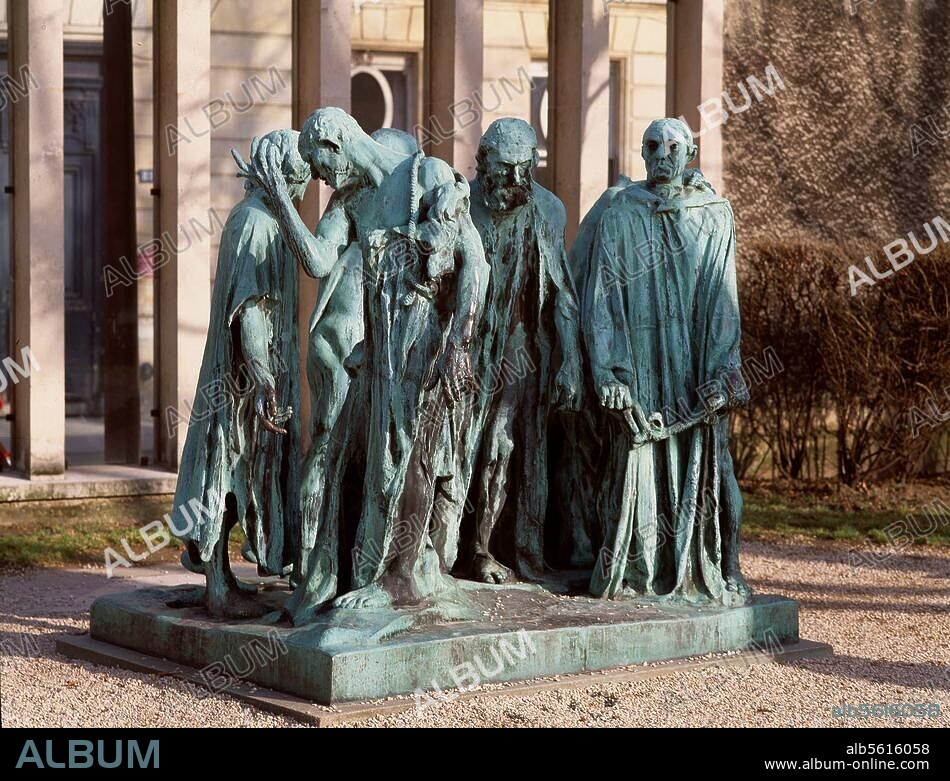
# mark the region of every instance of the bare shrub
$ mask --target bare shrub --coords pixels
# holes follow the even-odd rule
[[[743,334],[742,350],[744,356],[761,355],[769,348],[775,351],[784,368],[782,373],[750,388],[752,399],[748,408],[737,415],[738,442],[749,439],[768,448],[775,468],[782,476],[797,479],[803,476],[809,446],[822,417],[822,396],[826,387],[826,378],[815,359],[822,346],[821,326],[815,314],[816,301],[827,294],[822,285],[827,283],[829,263],[818,244],[761,241],[747,244],[738,260],[740,304]],[[743,446],[748,450],[754,446],[747,440]],[[748,459],[741,462],[748,467]]]
[[[785,371],[753,389],[749,407],[737,415],[738,466],[750,468],[749,448],[767,447],[777,472],[786,478],[822,477],[823,440],[833,437],[835,470],[841,482],[905,478],[918,472],[929,449],[936,449],[944,432],[936,426],[913,425],[912,410],[932,404],[950,384],[950,249],[944,245],[872,286],[862,285],[852,297],[847,281],[847,269],[869,255],[881,271],[888,268],[878,245],[761,241],[748,243],[738,260],[743,324],[743,354],[757,353],[771,346],[781,359]]]

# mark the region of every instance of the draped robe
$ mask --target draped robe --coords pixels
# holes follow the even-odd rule
[[[647,416],[662,411],[665,425],[689,419],[715,391],[722,391],[731,407],[742,403],[747,396],[739,370],[740,327],[735,275],[733,214],[727,200],[689,187],[665,201],[640,182],[615,195],[599,222],[593,244],[590,274],[586,288],[584,329],[595,385],[611,378],[626,385]],[[619,412],[604,410],[600,416],[603,441],[597,510],[603,540],[591,582],[592,594],[610,597],[625,591],[640,594],[671,594],[687,600],[732,600],[725,580],[733,572],[742,507],[728,446],[728,419],[721,413],[660,441],[635,446],[630,426]]]
[[[443,164],[448,179],[419,194],[416,229],[407,224],[380,229],[365,219],[358,207],[352,207],[363,263],[364,358],[366,455],[362,508],[353,553],[353,587],[364,587],[382,576],[395,556],[413,551],[414,567],[413,578],[420,592],[430,592],[442,566],[433,537],[443,522],[456,523],[463,497],[445,487],[453,483],[459,463],[460,427],[465,405],[459,404],[450,409],[438,372],[439,359],[445,352],[454,319],[463,229],[474,236],[468,211],[467,191],[452,217],[436,219],[428,212],[447,189],[458,193],[459,177]],[[437,241],[419,242],[425,228],[440,224],[445,228]],[[405,167],[425,165],[420,153],[402,163]],[[425,529],[417,536],[413,530],[417,524]]]
[[[506,215],[494,215],[485,207],[479,180],[471,182],[471,218],[482,240],[491,269],[487,283],[485,311],[473,347],[473,371],[478,391],[471,396],[471,421],[465,433],[461,471],[463,487],[477,513],[484,511],[478,496],[477,474],[507,446],[514,449],[506,481],[512,498],[514,563],[520,574],[542,570],[544,526],[548,499],[548,452],[547,436],[554,371],[558,364],[558,338],[555,312],[575,323],[580,316],[567,265],[563,239],[565,218],[564,205],[550,192],[534,182],[531,202]],[[443,555],[450,565],[455,561],[455,550],[450,544]]]
[[[292,563],[297,543],[299,472],[299,381],[297,335],[297,261],[281,236],[277,222],[268,209],[259,190],[252,190],[230,213],[221,236],[207,338],[179,472],[173,511],[173,531],[182,530],[181,538],[196,543],[201,559],[207,561],[222,531],[227,495],[233,495],[238,518],[262,574],[280,574],[284,566]],[[264,315],[271,369],[275,379],[278,407],[294,410],[283,436],[264,430],[255,410],[256,393],[253,377],[242,350],[240,317],[246,305],[258,305]]]
[[[434,478],[451,476],[457,439],[453,414],[447,409],[436,371],[438,358],[444,350],[452,315],[442,304],[445,295],[429,298],[415,291],[413,284],[425,280],[426,257],[420,252],[412,264],[406,261],[407,226],[394,229],[372,231],[361,245],[366,268],[364,306],[366,315],[367,411],[367,453],[362,512],[354,552],[354,586],[361,587],[375,580],[384,570],[399,535],[405,533],[402,505],[410,459],[418,447]]]
[[[560,514],[561,559],[574,568],[590,568],[593,563],[591,532],[596,491],[593,476],[602,446],[598,424],[599,412],[598,393],[592,381],[589,356],[585,342],[581,339],[580,347],[583,370],[583,394],[581,411],[561,417],[555,422],[561,429],[561,439],[566,445],[551,467],[558,477],[553,482],[555,515]],[[583,308],[586,297],[586,287],[591,276],[592,250],[599,221],[614,198],[633,182],[621,174],[617,183],[602,194],[582,220],[569,252],[567,265],[576,293],[578,304]]]

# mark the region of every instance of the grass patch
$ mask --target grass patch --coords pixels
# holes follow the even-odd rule
[[[742,486],[746,504],[742,535],[747,538],[778,541],[796,534],[818,539],[889,544],[886,527],[914,516],[909,529],[930,526],[922,510],[939,498],[946,513],[931,535],[916,535],[915,545],[950,546],[950,485],[921,483],[899,488],[893,486],[861,492],[773,484],[752,483]],[[138,529],[160,518],[171,509],[172,496],[153,496],[110,499],[33,502],[0,504],[0,573],[29,567],[93,565],[104,568],[104,551],[108,546],[124,557],[123,539],[137,556],[148,551]],[[167,564],[176,566],[183,544],[174,538],[168,545],[132,566]],[[232,561],[239,561],[243,533],[236,528],[229,539]]]
[[[914,519],[907,527],[913,533],[914,528],[924,530],[933,525],[920,509],[927,504],[912,507],[841,509],[813,499],[804,505],[770,497],[746,496],[743,532],[745,537],[774,539],[783,535],[796,534],[821,539],[861,542],[866,540],[881,544],[889,543],[890,539],[884,529],[899,521],[906,521],[910,515]],[[950,515],[946,515],[931,534],[913,534],[914,545],[950,545]]]
[[[185,545],[173,536],[168,544],[151,554],[139,531],[145,525],[161,519],[171,508],[171,497],[153,496],[110,499],[31,502],[4,505],[0,514],[0,572],[9,572],[31,567],[97,565],[105,570],[105,548],[112,548],[118,555],[128,559],[123,544],[124,539],[135,556],[147,555],[143,560],[129,562],[134,566],[176,563]],[[229,547],[233,561],[239,561],[243,534],[238,527],[231,532]]]
[[[140,536],[138,526],[88,523],[71,525],[43,525],[22,531],[8,532],[0,535],[0,570],[11,569],[33,566],[57,566],[83,564],[104,564],[105,548],[111,548],[122,557],[127,557],[122,545],[123,538],[128,541],[130,548],[137,556],[149,552]],[[183,547],[179,540],[173,539],[168,545],[145,559],[141,564],[170,559],[169,555],[180,551]]]

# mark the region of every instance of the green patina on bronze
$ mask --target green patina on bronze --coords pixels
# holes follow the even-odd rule
[[[180,469],[173,510],[175,529],[189,545],[182,562],[190,569],[207,575],[206,607],[215,615],[242,617],[261,612],[248,593],[231,575],[227,551],[228,531],[239,522],[249,543],[249,553],[263,574],[280,574],[293,560],[298,543],[299,467],[299,425],[292,411],[299,408],[297,330],[297,260],[281,238],[280,229],[263,189],[247,180],[244,199],[231,211],[221,237],[207,340]],[[310,180],[310,171],[297,152],[297,132],[287,130],[270,133],[266,138],[287,185],[288,201],[298,204]]]
[[[197,498],[206,508],[188,534],[184,565],[207,576],[207,589],[178,589],[166,601],[176,617],[158,627],[155,604],[146,610],[102,602],[93,613],[94,633],[137,648],[151,636],[163,651],[181,644],[181,660],[204,666],[231,647],[240,633],[192,623],[205,608],[215,617],[266,617],[243,626],[253,633],[291,620],[294,653],[257,677],[258,682],[330,701],[405,692],[478,647],[494,628],[485,607],[505,600],[497,631],[511,634],[522,621],[538,621],[539,655],[508,675],[512,679],[745,647],[777,628],[780,638],[797,638],[796,606],[752,597],[739,572],[738,545],[742,506],[728,447],[728,412],[748,397],[741,376],[732,209],[689,164],[696,152],[689,129],[676,119],[657,120],[643,136],[646,181],[621,180],[601,197],[584,220],[569,255],[564,246],[565,212],[560,200],[532,179],[538,162],[537,137],[526,121],[508,118],[493,122],[481,140],[474,179],[469,183],[443,162],[421,154],[412,136],[388,129],[369,137],[344,111],[326,107],[310,116],[300,134],[280,130],[252,143],[249,162],[235,155],[247,196],[232,212],[222,238],[209,336],[176,497],[176,509]],[[300,471],[296,334],[297,264],[322,283],[309,326],[307,375],[311,393],[311,446]],[[248,539],[244,554],[265,574],[291,574],[288,586],[268,586],[258,595],[231,575],[225,542],[231,525],[240,523]],[[313,231],[296,210],[311,177],[336,190]],[[200,391],[223,384],[242,390],[229,396]]]
[[[337,610],[324,612],[306,626],[294,627],[278,620],[283,593],[264,591],[261,597],[274,611],[262,619],[246,622],[217,622],[196,609],[169,609],[165,603],[170,593],[177,596],[189,589],[181,587],[169,590],[142,589],[98,598],[91,612],[92,637],[200,669],[221,671],[198,679],[221,684],[231,675],[324,704],[415,694],[417,700],[440,699],[441,692],[480,683],[493,684],[638,665],[669,659],[753,648],[760,653],[775,653],[794,648],[799,639],[798,604],[780,597],[755,596],[741,606],[645,605],[629,600],[600,600],[581,596],[572,599],[504,587],[476,592],[472,597],[478,607],[475,618],[461,622],[419,621],[420,611]],[[722,676],[724,659],[711,668]]]
[[[643,138],[643,154],[649,178],[616,192],[597,222],[585,292],[584,330],[595,392],[602,411],[599,423],[602,446],[595,483],[602,544],[594,565],[590,591],[601,596],[666,594],[685,600],[709,598],[724,602],[741,602],[750,593],[739,572],[738,548],[742,503],[728,448],[728,410],[744,402],[748,395],[740,373],[740,324],[736,287],[734,222],[729,202],[702,186],[689,186],[684,180],[685,167],[697,154],[688,128],[677,119],[652,122]]]
[[[388,149],[365,134],[348,114],[336,108],[319,109],[307,120],[301,133],[300,151],[316,175],[337,191],[312,234],[297,214],[281,173],[277,151],[262,143],[254,152],[255,175],[274,203],[285,239],[310,275],[321,278],[330,275],[351,243],[358,243],[362,256],[364,340],[345,362],[364,376],[366,400],[366,466],[352,577],[355,591],[336,598],[337,607],[372,607],[419,602],[450,586],[431,538],[431,528],[447,502],[445,517],[457,516],[457,497],[442,489],[452,478],[459,434],[453,415],[471,379],[470,347],[473,332],[482,308],[487,270],[483,250],[468,213],[468,184],[438,159]],[[297,576],[298,588],[287,607],[296,622],[307,621],[336,593],[335,574],[320,544],[302,552]],[[337,528],[307,528],[312,539],[338,534]]]
[[[309,573],[294,603],[296,621],[306,621],[320,607],[337,595],[340,581],[340,536],[347,536],[344,515],[344,480],[348,469],[354,469],[357,492],[365,472],[366,454],[366,373],[360,371],[364,353],[363,258],[359,243],[354,241],[347,248],[329,275],[322,279],[309,327],[307,374],[311,401],[311,444],[304,463],[301,487],[301,537],[298,566],[300,574]],[[393,129],[381,129],[371,136],[377,142],[398,153],[413,155],[420,151],[416,140],[409,134]]]
[[[506,118],[494,121],[481,139],[477,160],[477,177],[472,182],[472,219],[480,235],[490,267],[485,314],[475,340],[474,365],[476,384],[471,399],[472,412],[463,459],[462,480],[475,513],[471,574],[481,581],[502,583],[508,576],[508,568],[497,562],[491,550],[493,532],[508,502],[512,531],[513,564],[519,576],[539,580],[545,572],[544,531],[548,500],[548,424],[553,408],[577,410],[582,395],[578,305],[566,263],[564,243],[565,209],[555,195],[532,180],[538,161],[536,132],[522,119]]]

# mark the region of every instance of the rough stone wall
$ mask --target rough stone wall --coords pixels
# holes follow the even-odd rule
[[[745,100],[735,85],[752,74],[762,81],[767,64],[774,64],[786,87],[727,120],[721,128],[725,150],[725,184],[736,211],[738,227],[745,237],[786,235],[838,240],[866,238],[883,243],[902,236],[938,215],[950,220],[950,0],[855,0],[853,15],[850,0],[726,0],[724,84],[739,109]]]

